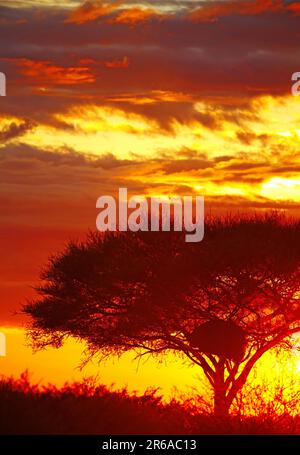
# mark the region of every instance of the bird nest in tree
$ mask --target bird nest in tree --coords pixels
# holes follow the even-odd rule
[[[231,321],[224,321],[219,319],[215,319],[202,324],[195,329],[190,336],[190,343],[193,348],[197,348],[203,353],[216,355],[223,358],[236,361],[240,361],[243,357],[246,345],[246,338],[245,333],[238,325]]]

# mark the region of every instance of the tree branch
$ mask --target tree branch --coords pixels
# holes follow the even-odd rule
[[[245,383],[250,372],[252,368],[258,359],[266,352],[270,349],[278,344],[288,336],[292,334],[300,331],[300,325],[299,327],[287,330],[265,344],[265,345],[258,349],[248,361],[244,367],[238,378],[232,384],[232,386],[227,396],[228,404],[232,402],[237,393]]]

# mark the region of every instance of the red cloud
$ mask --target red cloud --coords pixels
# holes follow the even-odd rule
[[[92,83],[96,81],[95,77],[91,72],[89,67],[87,66],[65,67],[59,66],[50,61],[41,61],[23,58],[18,59],[2,59],[16,64],[21,68],[20,73],[35,80],[39,85],[70,85],[88,83]]]
[[[297,3],[293,3],[289,5],[287,5],[287,9],[290,11],[294,12],[296,15],[300,15],[300,5],[297,1]]]
[[[116,69],[121,68],[128,68],[129,66],[129,59],[126,55],[123,59],[119,60],[114,60],[105,62],[104,65],[108,68]]]
[[[124,10],[119,13],[114,17],[107,22],[114,24],[124,24],[128,25],[133,26],[139,23],[145,22],[153,18],[161,18],[164,16],[152,8],[140,8],[132,8]]]
[[[70,23],[82,24],[84,23],[93,21],[101,17],[105,16],[109,14],[113,11],[122,3],[121,1],[113,2],[114,1],[108,2],[103,2],[102,0],[92,1],[87,0],[78,8],[73,11],[65,21],[65,22]]]
[[[258,15],[267,12],[283,12],[288,11],[296,14],[300,14],[300,7],[299,3],[293,3],[288,5],[282,0],[250,0],[246,1],[234,0],[229,1],[215,2],[211,3],[196,9],[188,15],[189,19],[195,22],[212,22],[217,20],[221,17],[233,15]]]

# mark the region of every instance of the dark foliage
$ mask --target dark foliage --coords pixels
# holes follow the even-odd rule
[[[35,347],[60,346],[66,337],[72,336],[85,341],[90,355],[98,354],[105,356],[135,349],[141,354],[160,354],[170,351],[187,357],[202,368],[215,393],[215,410],[217,414],[227,413],[237,393],[243,386],[255,362],[267,351],[275,346],[287,347],[291,335],[300,330],[300,308],[299,299],[300,277],[300,221],[287,221],[275,214],[262,217],[215,219],[207,223],[204,241],[188,245],[182,232],[146,232],[107,234],[90,234],[85,243],[70,243],[63,252],[52,257],[42,276],[42,281],[38,289],[39,297],[25,306],[24,312],[31,317],[30,335]],[[214,326],[214,338],[226,338],[226,343],[204,337],[206,323]],[[197,343],[191,342],[193,335],[202,332],[204,338]]]
[[[9,379],[0,379],[0,434],[156,434],[299,434],[300,428],[300,422],[299,417],[292,417],[287,414],[279,416],[267,414],[262,414],[257,417],[235,417],[217,418],[202,411],[201,407],[187,403],[183,404],[175,400],[167,404],[163,403],[160,397],[156,395],[155,391],[149,391],[142,395],[129,395],[126,390],[113,391],[102,385],[96,386],[91,384],[87,381],[83,383],[66,384],[63,388],[59,389],[50,385],[41,389],[34,385],[30,385],[27,374],[23,374],[19,380]]]

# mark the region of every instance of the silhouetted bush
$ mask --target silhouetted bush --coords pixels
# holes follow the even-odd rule
[[[129,394],[126,389],[114,391],[103,385],[96,385],[90,378],[80,383],[65,384],[61,389],[51,385],[41,387],[30,384],[28,373],[23,373],[18,380],[11,378],[1,378],[0,383],[0,434],[159,434],[299,434],[300,428],[300,416],[293,417],[287,414],[278,415],[262,414],[257,417],[235,416],[218,418],[206,412],[201,406],[202,400],[188,400],[183,403],[174,399],[165,404],[155,390],[148,390],[142,396],[135,393]]]

